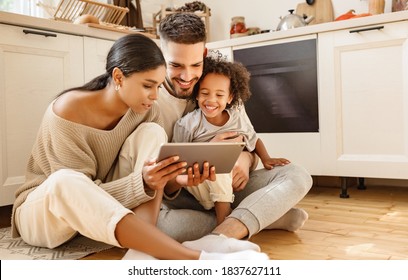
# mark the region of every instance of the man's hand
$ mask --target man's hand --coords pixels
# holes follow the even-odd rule
[[[254,160],[254,156],[251,153],[243,151],[240,155],[232,170],[232,186],[234,191],[239,191],[244,189],[246,185],[249,180],[249,171],[251,167]],[[243,142],[244,140],[243,135],[236,132],[226,132],[216,135],[210,142]]]
[[[254,156],[249,152],[245,151],[240,153],[240,155],[232,170],[232,186],[234,191],[240,191],[244,189],[249,180],[249,171],[252,165],[254,158]]]
[[[200,173],[199,166],[200,165],[196,164],[192,167],[187,168],[187,175],[181,175],[177,176],[176,181],[179,185],[186,186],[197,186],[202,183],[206,180],[214,181],[216,180],[215,167],[213,166],[209,167],[209,163],[205,162],[203,167],[203,171],[204,172]]]

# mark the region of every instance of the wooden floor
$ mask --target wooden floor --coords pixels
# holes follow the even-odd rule
[[[260,245],[263,251],[268,254],[271,259],[288,260],[325,260],[329,259],[344,260],[356,260],[360,259],[369,260],[408,260],[408,188],[401,187],[375,186],[370,186],[365,190],[358,190],[354,187],[348,190],[350,197],[346,199],[339,197],[340,189],[336,187],[313,187],[309,193],[298,205],[309,213],[309,219],[301,230],[294,233],[278,230],[269,230],[259,233],[250,239]],[[95,260],[110,259],[121,259],[127,250],[116,248],[91,255],[84,258]]]
[[[339,188],[320,188],[313,188],[298,206],[306,210],[309,214],[309,219],[301,230],[294,233],[282,231],[264,231],[253,237],[252,241],[259,244],[264,252],[268,253],[271,259],[290,260],[326,260],[330,259],[343,260],[404,260],[408,259],[408,188],[370,187],[365,190],[349,189],[350,199],[339,198]]]

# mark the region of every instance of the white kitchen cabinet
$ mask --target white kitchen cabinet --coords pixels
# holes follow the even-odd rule
[[[392,23],[382,24],[322,33],[318,34],[319,72],[319,84],[320,124],[322,164],[322,175],[381,178],[408,179],[408,173],[408,20]]]
[[[26,164],[44,112],[47,106],[54,97],[65,88],[81,85],[84,81],[83,62],[83,37],[8,25],[0,23],[0,155],[0,206],[13,203],[15,189],[23,183]]]
[[[104,73],[106,68],[106,58],[109,51],[114,42],[113,40],[107,40],[95,38],[88,37],[84,37],[84,71],[85,83],[96,77]]]

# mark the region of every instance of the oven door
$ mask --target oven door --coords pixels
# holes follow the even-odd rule
[[[245,103],[247,113],[256,131],[260,133],[312,132],[319,132],[318,111],[317,66],[316,38],[305,40],[233,50],[234,60],[243,63],[251,74],[250,86],[252,94],[251,98]]]

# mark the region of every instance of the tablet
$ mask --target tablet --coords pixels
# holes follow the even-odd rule
[[[162,144],[160,150],[158,158],[159,161],[169,157],[178,155],[181,161],[187,162],[187,167],[193,166],[195,163],[199,163],[201,171],[203,162],[208,162],[211,166],[215,166],[216,173],[230,173],[240,154],[245,146],[245,143],[241,142],[193,142],[191,143],[166,143]]]

